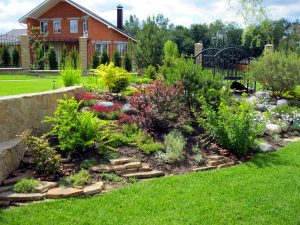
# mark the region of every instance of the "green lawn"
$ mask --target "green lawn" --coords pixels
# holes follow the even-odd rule
[[[42,203],[26,207],[16,208],[0,211],[0,224],[44,225],[51,224],[140,224],[198,224],[247,224],[251,225],[258,224],[300,224],[300,142],[291,144],[276,153],[258,155],[246,164],[226,169],[200,173],[193,173],[182,176],[176,176],[156,179],[131,185],[102,196],[79,199],[68,199]]]

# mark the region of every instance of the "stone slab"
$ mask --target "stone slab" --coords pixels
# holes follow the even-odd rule
[[[208,161],[208,165],[211,166],[217,166],[222,164],[227,163],[231,161],[232,160],[228,158],[224,158],[220,160],[216,160]]]
[[[34,174],[32,173],[26,173],[24,174],[23,174],[19,176],[12,178],[4,180],[3,183],[5,185],[9,185],[14,184],[23,179],[28,178],[33,178],[34,176]]]
[[[140,172],[145,172],[153,170],[151,169],[151,165],[146,163],[142,163],[140,168],[139,169]]]
[[[63,198],[70,197],[74,197],[78,196],[83,195],[83,191],[82,189],[67,187],[68,188],[59,187],[57,188],[55,188],[48,190],[47,194],[47,198],[52,199]]]
[[[229,163],[225,163],[217,166],[218,169],[229,167],[236,165],[235,164],[235,162],[227,162]]]
[[[96,183],[91,185],[84,188],[83,191],[85,195],[91,195],[101,193],[101,192],[104,188],[104,183],[102,182],[98,182]]]
[[[165,175],[164,172],[160,171],[158,171],[152,170],[154,171],[144,172],[140,172],[128,174],[123,175],[124,177],[129,178],[145,179],[157,177],[163,176]]]
[[[15,187],[12,185],[8,186],[0,186],[0,193],[10,191]]]
[[[116,174],[121,176],[127,174],[131,173],[135,173],[139,171],[138,168],[134,168],[132,169],[128,169],[120,171],[116,171]]]
[[[49,190],[49,189],[57,187],[57,183],[55,182],[53,182],[41,181],[39,186],[34,190],[39,193],[43,193]]]
[[[132,162],[128,163],[125,164],[123,165],[127,168],[125,169],[130,169],[137,168],[141,167],[141,162]]]
[[[36,201],[44,199],[46,195],[45,194],[37,193],[21,194],[23,193],[16,193],[9,191],[11,192],[6,192],[0,193],[0,201],[20,202],[32,201]]]
[[[118,159],[114,159],[110,160],[111,165],[115,166],[116,165],[122,165],[126,163],[132,162],[134,159],[130,158],[120,158]]]
[[[97,165],[99,166],[94,166],[89,169],[93,172],[101,172],[99,173],[104,172],[112,172],[113,170],[111,166],[107,165]]]
[[[202,166],[204,167],[194,168],[193,171],[196,172],[200,172],[212,170],[218,168],[215,166]]]

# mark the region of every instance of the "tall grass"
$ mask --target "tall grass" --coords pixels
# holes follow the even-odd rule
[[[60,73],[61,76],[65,87],[73,86],[75,85],[79,85],[81,81],[82,75],[82,69],[78,66],[74,67],[74,64],[70,55],[66,58],[65,66],[63,70]],[[76,64],[79,65],[79,63]]]

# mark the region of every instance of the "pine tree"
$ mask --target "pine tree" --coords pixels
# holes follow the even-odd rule
[[[72,63],[72,67],[75,69],[78,69],[79,67],[79,55],[77,50],[76,47],[73,47],[70,54],[71,56]]]
[[[96,50],[93,56],[93,59],[92,68],[95,69],[99,66],[100,62],[100,60],[98,56],[98,52]]]
[[[127,70],[129,72],[133,71],[132,70],[132,64],[131,59],[128,53],[126,51],[124,62],[125,66],[125,70]]]
[[[40,70],[44,70],[44,60],[45,62],[44,57],[44,52],[42,44],[38,49],[37,52],[37,69]]]
[[[56,57],[56,53],[53,47],[51,47],[50,46],[49,51],[48,57],[49,65],[50,70],[57,70],[58,66],[58,65]]]
[[[116,67],[121,67],[122,65],[121,58],[118,52],[119,51],[115,51],[113,56],[113,60]]]
[[[17,46],[14,46],[13,53],[12,52],[13,64],[16,68],[17,66],[18,68],[19,64],[20,59],[19,61],[20,57],[19,50]]]
[[[62,48],[60,63],[60,68],[61,70],[65,68],[66,60],[68,52],[67,51],[66,45],[63,45]]]
[[[109,57],[107,53],[107,50],[105,49],[103,49],[100,61],[100,64],[104,64],[105,65],[110,63],[110,61]]]
[[[4,67],[6,67],[10,66],[11,58],[9,50],[7,46],[8,45],[4,45],[2,55],[2,60]]]

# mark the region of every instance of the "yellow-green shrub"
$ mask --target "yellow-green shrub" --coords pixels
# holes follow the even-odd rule
[[[118,67],[115,67],[114,63],[110,63],[109,65],[100,65],[97,70],[97,73],[102,77],[105,84],[108,88],[110,92],[118,93],[125,90],[129,84],[130,80],[130,75],[127,71],[122,68]]]

